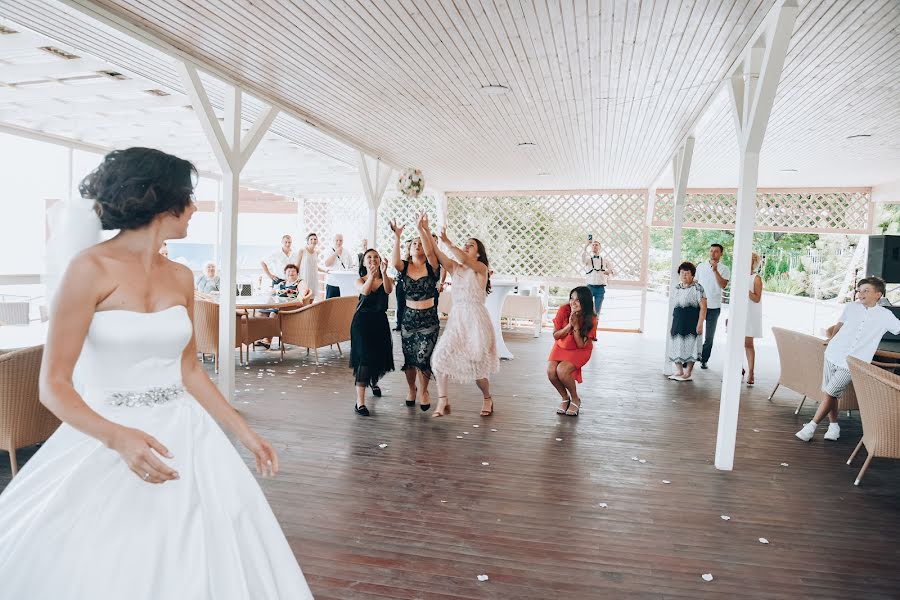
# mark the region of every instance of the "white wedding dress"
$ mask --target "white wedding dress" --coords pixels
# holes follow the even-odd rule
[[[175,457],[163,460],[180,473],[180,479],[157,485],[140,481],[116,452],[64,423],[33,457],[0,496],[0,598],[55,600],[221,600],[306,599],[312,597],[299,566],[257,482],[222,430],[192,396],[181,390],[181,354],[191,335],[191,322],[183,305],[147,314],[118,310],[95,312],[77,369],[84,399],[99,414],[112,421],[147,432],[164,444]]]

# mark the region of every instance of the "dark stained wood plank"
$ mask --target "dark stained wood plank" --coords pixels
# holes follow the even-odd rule
[[[778,368],[774,347],[759,346],[757,387],[744,389],[734,472],[719,472],[713,466],[720,380],[719,356],[692,382],[669,382],[658,372],[663,341],[648,335],[604,334],[585,373],[584,408],[578,419],[555,416],[555,393],[543,376],[550,335],[534,340],[526,333],[505,335],[516,359],[504,363],[492,386],[497,412],[488,419],[479,418],[480,397],[475,386],[452,386],[453,415],[439,419],[404,406],[405,384],[399,371],[383,381],[384,397],[369,403],[374,416],[364,420],[353,413],[352,377],[344,359],[327,350],[320,352],[326,363],[316,368],[301,350],[292,350],[281,364],[274,353],[254,353],[251,368],[238,370],[236,406],[279,450],[283,473],[261,483],[318,599],[585,598],[897,598],[900,594],[900,461],[875,460],[860,488],[852,485],[857,468],[843,464],[862,434],[858,416],[843,420],[841,441],[826,444],[820,436],[807,445],[792,436],[813,411],[812,404],[794,417],[797,395],[785,390],[767,402]],[[9,481],[8,460],[0,456],[0,487]],[[702,582],[702,573],[713,573],[714,582]],[[20,451],[20,463],[34,451]]]

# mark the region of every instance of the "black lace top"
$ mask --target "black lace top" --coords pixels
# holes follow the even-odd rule
[[[404,267],[400,275],[402,279],[405,298],[414,301],[419,301],[437,297],[437,285],[440,277],[426,260],[427,275],[421,277],[417,279],[410,278],[408,274],[409,261],[403,261]]]

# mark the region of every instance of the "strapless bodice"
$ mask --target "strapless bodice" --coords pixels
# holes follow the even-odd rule
[[[77,368],[77,382],[88,397],[112,391],[135,391],[182,384],[181,361],[182,353],[192,334],[191,322],[185,306],[177,305],[157,312],[145,313],[123,310],[100,311],[95,313],[87,334]]]
[[[463,266],[459,266],[455,269],[451,283],[451,288],[453,303],[456,304],[467,303],[484,304],[486,299],[486,291],[480,283],[476,272],[469,268]]]

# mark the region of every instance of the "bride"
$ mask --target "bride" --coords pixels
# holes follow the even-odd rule
[[[198,363],[192,332],[193,282],[191,270],[158,254],[163,240],[185,237],[195,207],[192,192],[197,170],[189,162],[153,149],[132,148],[111,153],[80,185],[81,196],[92,201],[104,230],[120,229],[119,234],[76,255],[63,276],[53,306],[40,376],[41,402],[64,422],[0,496],[0,587],[4,598],[117,599],[300,599],[312,597],[299,566],[259,486],[219,426],[229,430],[254,455],[257,471],[263,476],[278,473],[277,453],[228,403]]]

